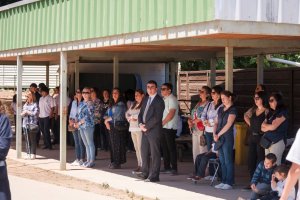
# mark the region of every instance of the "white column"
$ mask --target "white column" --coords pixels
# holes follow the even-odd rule
[[[22,156],[22,120],[21,116],[22,108],[22,77],[23,67],[22,56],[17,56],[17,101],[16,124],[16,144],[17,158],[19,158],[19,160]]]
[[[233,92],[233,47],[225,47],[225,89],[230,91]]]
[[[80,72],[79,61],[75,61],[75,92],[79,87],[79,78]]]
[[[68,106],[67,103],[67,53],[65,52],[60,52],[60,170],[66,170],[66,143],[67,117]]]
[[[211,58],[210,61],[210,78],[209,76],[210,82],[209,80],[210,87],[212,87],[216,85],[216,58]]]
[[[49,89],[49,75],[50,77],[49,70],[49,64],[48,64],[44,67],[46,67],[46,85]]]
[[[263,84],[264,80],[264,56],[262,55],[258,55],[257,58],[257,62],[256,60],[257,64],[257,84]]]
[[[114,89],[115,87],[119,87],[119,60],[117,56],[114,56],[113,61],[113,85]]]

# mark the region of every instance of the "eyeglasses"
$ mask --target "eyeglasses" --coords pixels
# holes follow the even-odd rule
[[[81,92],[80,91],[76,91],[76,93],[81,94]]]
[[[211,92],[212,95],[216,94],[216,92]]]
[[[90,92],[83,91],[82,94],[90,94]]]
[[[271,103],[275,101],[275,99],[269,99],[269,103]]]
[[[204,90],[199,90],[199,94],[200,92],[201,94],[205,92]]]
[[[254,97],[254,100],[257,101],[261,98],[259,97]]]
[[[169,88],[161,88],[162,91],[164,91],[168,89]]]

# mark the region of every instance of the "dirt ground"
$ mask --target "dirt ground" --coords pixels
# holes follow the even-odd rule
[[[9,159],[7,160],[8,168],[8,173],[11,175],[34,180],[42,182],[56,185],[73,189],[81,190],[94,193],[112,197],[123,200],[151,200],[145,197],[139,196],[129,191],[124,191],[111,188],[108,184],[103,183],[102,185],[90,182],[85,180],[77,179],[72,177],[59,174],[51,171],[45,170],[31,166],[25,164],[14,160]]]

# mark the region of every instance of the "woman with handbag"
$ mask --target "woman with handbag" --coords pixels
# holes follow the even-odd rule
[[[70,164],[73,166],[79,166],[83,165],[84,162],[83,162],[85,155],[85,149],[80,133],[78,129],[74,127],[74,124],[79,121],[78,120],[77,115],[79,106],[83,99],[80,89],[77,89],[75,94],[74,99],[72,103],[69,118],[69,123],[68,130],[73,133],[72,134],[74,139],[75,149],[75,155],[76,159]]]
[[[261,145],[264,146],[265,150],[265,154],[272,153],[276,155],[277,159],[276,164],[279,165],[281,164],[282,156],[283,153],[285,148],[285,142],[287,138],[288,124],[288,114],[287,110],[284,105],[282,95],[278,93],[274,93],[269,96],[269,101],[270,111],[267,115],[265,121],[264,121],[261,126],[261,130],[265,133],[261,139]]]
[[[205,127],[205,135],[207,146],[208,151],[210,151],[212,147],[213,140],[213,136],[214,122],[218,112],[219,108],[223,106],[222,104],[221,97],[221,93],[223,90],[224,89],[220,86],[214,86],[211,93],[212,99],[212,100],[214,100],[207,104],[202,113],[201,118]]]
[[[215,188],[222,189],[226,190],[231,189],[234,181],[234,168],[233,157],[234,135],[234,123],[236,119],[237,113],[236,107],[233,105],[234,99],[234,95],[229,91],[221,91],[221,96],[222,102],[224,106],[218,110],[218,116],[216,120],[215,119],[214,132],[215,150],[218,150],[219,157],[221,165],[222,176],[222,180],[220,184],[216,185]]]
[[[268,112],[267,106],[268,107],[267,95],[265,91],[258,91],[260,92],[256,92],[253,99],[255,104],[251,109],[244,114],[244,119],[250,130],[250,134],[248,140],[248,168],[250,176],[250,178],[252,178],[257,166],[260,162],[264,160],[265,154],[264,149],[259,145],[262,134],[261,133],[261,126]]]
[[[211,88],[207,86],[203,86],[199,91],[200,100],[192,110],[191,112],[191,116],[188,120],[188,124],[191,131],[192,137],[193,155],[193,159],[194,163],[197,156],[198,155],[207,152],[206,142],[205,139],[204,132],[204,128],[205,128],[201,119],[201,115],[206,105],[207,105],[211,98]]]
[[[126,161],[126,132],[127,134],[129,128],[128,123],[125,116],[126,109],[126,105],[125,104],[121,99],[121,94],[119,89],[118,88],[114,88],[112,92],[112,99],[110,103],[109,107],[107,111],[107,118],[105,119],[105,123],[106,127],[109,131],[110,135],[111,146],[112,152],[112,156],[111,160],[114,161],[110,164],[109,168],[114,169],[120,169],[122,163],[123,165]]]
[[[139,126],[138,125],[138,117],[140,110],[142,104],[141,103],[144,96],[144,94],[143,90],[139,89],[138,88],[135,92],[135,101],[132,106],[128,109],[126,113],[126,117],[129,123],[130,123],[129,130],[131,132],[131,136],[134,146],[138,163],[138,167],[134,170],[133,169],[133,173],[139,172],[141,171],[142,163],[141,151],[142,137],[142,132]]]
[[[36,157],[36,135],[39,131],[39,128],[37,124],[38,122],[38,107],[36,101],[36,99],[34,93],[30,92],[29,91],[26,95],[27,99],[26,98],[26,103],[24,104],[23,109],[21,115],[23,119],[23,123],[22,125],[26,143],[27,157],[27,159],[35,159]]]
[[[87,160],[82,166],[84,167],[91,168],[95,166],[95,149],[93,137],[94,129],[94,106],[92,101],[91,100],[91,95],[90,88],[86,87],[82,90],[83,99],[84,99],[79,105],[77,117],[78,121],[74,125],[75,128],[79,129],[81,137],[85,146],[86,152]]]

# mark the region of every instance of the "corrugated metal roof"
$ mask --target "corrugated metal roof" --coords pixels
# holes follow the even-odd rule
[[[16,7],[0,12],[0,47],[0,51],[14,49],[73,41],[85,39],[117,35],[174,26],[205,21],[212,20],[214,16],[214,1],[210,0],[133,0],[90,0],[86,1],[82,0],[42,0],[36,2]]]

